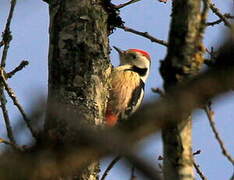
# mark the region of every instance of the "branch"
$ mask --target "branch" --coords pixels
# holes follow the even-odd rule
[[[1,69],[1,75],[0,73],[1,80],[8,94],[12,100],[14,104],[18,109],[22,115],[25,122],[30,131],[34,138],[38,137],[37,136],[36,132],[33,130],[30,120],[28,119],[26,114],[23,108],[19,103],[14,92],[8,85],[5,78],[3,69]]]
[[[193,161],[193,164],[197,173],[200,177],[202,180],[207,180],[207,179],[203,173],[202,172],[198,164],[197,165],[195,161]]]
[[[16,4],[16,0],[11,0],[11,5],[7,20],[7,22],[5,28],[5,29],[2,36],[3,36],[3,41],[2,41],[4,45],[3,54],[2,52],[1,66],[4,67],[5,67],[6,59],[9,47],[10,42],[12,38],[10,28],[11,23],[13,15],[14,9]]]
[[[133,166],[131,170],[131,175],[130,180],[137,180],[136,176],[135,175],[135,167]]]
[[[7,145],[12,145],[12,143],[8,141],[3,139],[4,138],[0,138],[0,143],[3,143]]]
[[[197,155],[201,153],[201,150],[196,150],[198,151],[193,152],[193,156]]]
[[[224,21],[221,19],[220,19],[212,22],[208,22],[207,21],[206,26],[213,26],[217,24],[219,24]],[[228,19],[234,19],[234,16],[233,16],[228,13],[224,14],[224,17]]]
[[[115,8],[120,9],[124,7],[137,2],[141,0],[131,0],[127,2],[122,4],[116,5]]]
[[[162,89],[158,88],[151,88],[152,92],[159,94],[161,97],[165,96],[165,93]]]
[[[19,146],[18,146],[14,143],[10,141],[8,141],[2,138],[0,138],[0,143],[1,143],[11,146],[12,148],[17,150],[21,152],[22,150],[23,152],[23,148]]]
[[[0,94],[1,107],[4,119],[7,132],[7,134],[11,144],[15,144],[16,143],[13,133],[9,117],[8,112],[6,106],[6,99],[3,88],[4,87],[0,87],[0,92],[1,96]]]
[[[224,143],[221,138],[217,129],[216,129],[214,117],[214,113],[211,108],[210,106],[206,106],[205,109],[205,111],[207,115],[211,128],[215,136],[216,140],[217,140],[220,147],[224,156],[234,165],[234,160],[228,152],[226,148],[225,147]]]
[[[159,44],[167,47],[168,45],[166,41],[160,40],[154,37],[147,32],[141,32],[125,26],[120,26],[122,27],[118,27],[120,28],[127,32],[130,32],[137,35],[144,37],[148,39],[152,42],[157,43]]]
[[[22,70],[24,68],[29,64],[29,62],[25,60],[23,60],[15,69],[10,72],[6,74],[6,78],[10,78],[16,74],[14,73],[18,73],[17,72]]]
[[[232,28],[232,25],[231,24],[227,19],[220,11],[216,6],[215,8],[215,4],[209,3],[209,6],[210,8],[213,12],[215,14],[221,19],[219,20],[222,20],[227,27]]]
[[[166,0],[157,0],[160,2],[166,3],[168,1]]]
[[[4,42],[2,41],[0,41],[0,49],[4,44]]]
[[[10,28],[11,23],[15,7],[16,3],[16,0],[11,0],[11,4],[4,31],[2,35],[2,40],[0,43],[0,47],[4,46],[2,54],[1,62],[1,66],[2,68],[5,67],[6,60],[10,42],[12,39]],[[6,99],[2,85],[1,83],[0,92],[1,96],[0,99],[1,103],[1,107],[5,123],[7,131],[7,134],[11,144],[13,144],[15,148],[16,146],[16,144],[11,126],[9,117],[8,112],[6,108]]]
[[[109,172],[114,166],[121,158],[121,156],[118,156],[114,158],[107,167],[105,171],[104,172],[103,177],[102,175],[101,180],[104,180],[108,174]]]

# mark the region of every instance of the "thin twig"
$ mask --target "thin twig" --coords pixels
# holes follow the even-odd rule
[[[5,28],[5,29],[2,36],[3,36],[3,42],[4,46],[1,62],[1,67],[5,67],[6,59],[9,47],[10,42],[12,38],[10,28],[11,23],[13,15],[14,9],[16,4],[16,0],[11,0],[11,5],[7,20],[7,22]]]
[[[199,166],[195,161],[193,158],[193,164],[197,173],[200,177],[202,180],[207,180],[207,179],[203,173],[202,172]],[[201,152],[201,150],[198,150],[194,152],[193,155],[194,156],[199,155]]]
[[[206,26],[213,26],[221,23],[222,21],[223,23],[222,19],[217,20],[212,22],[208,22],[207,21]],[[234,19],[234,16],[233,16],[228,13],[227,13],[223,15],[225,16],[223,17],[226,17],[228,19]]]
[[[137,179],[135,175],[135,167],[133,166],[132,165],[131,172],[130,180],[136,180]]]
[[[23,108],[19,103],[14,92],[9,86],[6,81],[4,74],[4,72],[1,68],[1,75],[0,73],[1,80],[8,94],[12,100],[14,104],[18,109],[22,115],[24,120],[26,124],[33,136],[33,137],[37,138],[37,134],[36,133],[33,129],[31,124],[30,119],[28,119],[26,114]]]
[[[6,140],[2,138],[0,138],[0,143],[3,143],[7,145],[12,145],[12,142]]]
[[[160,2],[166,3],[168,1],[166,0],[157,0]]]
[[[226,148],[225,147],[224,143],[221,138],[217,129],[216,129],[214,117],[214,113],[211,108],[210,106],[206,106],[205,109],[205,111],[206,113],[211,127],[216,139],[217,140],[220,147],[224,156],[234,165],[234,160],[228,152]]]
[[[137,2],[141,0],[131,0],[127,2],[122,4],[116,5],[115,8],[120,9],[124,7]]]
[[[202,180],[207,180],[206,176],[203,174],[198,164],[196,164],[196,163],[193,159],[193,164],[198,175],[199,175]]]
[[[216,62],[216,55],[217,57],[216,53],[218,53],[214,51],[214,47],[211,47],[211,48],[210,52],[208,48],[205,49],[207,53],[208,53],[210,57],[209,58],[204,60],[204,64],[205,64],[210,67],[214,66],[216,64],[215,60]]]
[[[161,97],[165,96],[165,93],[162,89],[158,88],[151,88],[152,92],[159,94]]]
[[[10,146],[16,150],[21,151],[25,150],[24,149],[23,147],[18,146],[14,143],[10,141],[8,141],[2,138],[0,138],[0,143],[2,143]]]
[[[4,45],[3,41],[0,41],[0,48]]]
[[[15,69],[8,73],[7,73],[6,77],[9,78],[10,78],[16,74],[14,73],[18,73],[17,72],[22,70],[24,68],[29,64],[29,62],[25,60],[23,60]]]
[[[0,87],[0,95],[1,107],[4,119],[7,132],[7,135],[11,143],[11,144],[15,144],[15,142],[16,142],[14,137],[13,132],[10,121],[8,113],[6,106],[6,98],[4,92],[3,87]]]
[[[121,156],[118,156],[114,158],[107,167],[105,171],[104,172],[103,177],[102,175],[101,180],[104,180],[105,179],[109,172],[113,167],[121,158]]]
[[[151,35],[147,32],[141,32],[125,26],[120,26],[122,27],[118,27],[120,28],[127,32],[130,32],[137,35],[144,37],[148,39],[152,42],[160,44],[167,47],[168,45],[168,43],[167,42],[156,38]]]
[[[198,150],[194,152],[193,155],[193,156],[198,155],[201,153],[201,150]]]
[[[11,4],[4,31],[2,35],[2,40],[0,43],[0,47],[4,46],[1,61],[1,67],[5,67],[6,59],[9,47],[10,42],[12,38],[10,28],[11,23],[14,11],[15,6],[16,4],[16,0],[11,0]],[[7,131],[7,134],[11,144],[15,144],[13,145],[16,146],[16,144],[11,126],[9,117],[8,112],[6,108],[6,99],[3,88],[3,86],[1,83],[0,88],[0,95],[1,107],[3,114],[6,127]]]
[[[216,6],[215,8],[215,4],[211,3],[209,3],[209,6],[213,13],[217,15],[224,23],[227,27],[232,28],[232,25],[231,24],[227,19],[220,11]]]

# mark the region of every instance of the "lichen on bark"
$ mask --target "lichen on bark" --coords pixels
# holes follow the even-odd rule
[[[77,121],[87,122],[91,124],[102,125],[104,113],[108,96],[108,82],[107,80],[111,70],[111,66],[109,60],[109,46],[108,37],[109,33],[107,21],[108,15],[103,6],[102,0],[56,0],[49,1],[50,25],[49,31],[50,35],[49,58],[48,104],[48,109],[45,125],[45,129],[52,140],[56,139],[62,142],[72,142],[77,140],[78,138],[74,136],[77,126],[74,126],[74,122],[70,122],[60,116],[56,116],[57,109],[53,108],[54,103],[64,106],[63,110],[65,114],[75,113],[77,117]],[[98,179],[98,174],[97,165],[92,164],[84,172],[80,177],[72,176],[68,178],[72,179]]]

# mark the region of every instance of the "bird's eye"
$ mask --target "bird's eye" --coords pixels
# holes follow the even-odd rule
[[[135,59],[137,58],[136,54],[131,54],[131,56],[134,60]]]

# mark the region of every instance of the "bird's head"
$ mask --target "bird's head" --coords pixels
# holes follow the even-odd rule
[[[131,68],[137,68],[141,71],[139,72],[146,72],[139,75],[143,77],[141,78],[145,81],[148,76],[149,71],[151,63],[151,59],[149,53],[148,53],[145,51],[138,49],[129,49],[125,51],[118,48],[114,46],[113,46],[115,50],[119,53],[120,59],[120,65],[129,65],[133,67]]]
[[[151,62],[150,54],[145,51],[138,49],[129,49],[125,51],[118,48],[114,46],[114,49],[119,53],[120,59],[120,65],[131,65],[135,66],[139,68],[145,68],[149,69]]]

